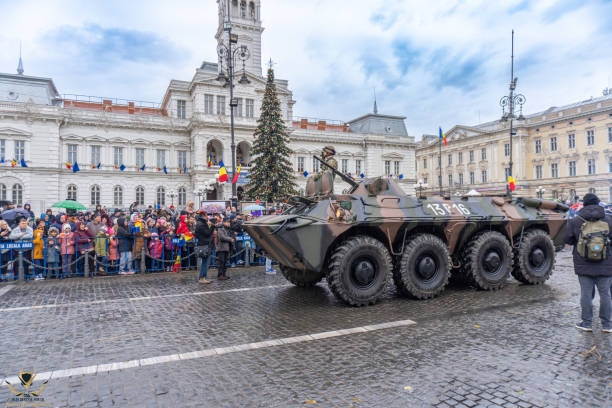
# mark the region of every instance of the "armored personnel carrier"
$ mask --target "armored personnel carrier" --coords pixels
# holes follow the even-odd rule
[[[431,197],[423,198],[406,195],[397,183],[390,179],[377,178],[356,182],[340,173],[336,173],[351,184],[351,188],[342,194],[333,194],[323,197],[293,197],[293,206],[281,215],[259,217],[243,225],[258,245],[278,261],[281,273],[296,286],[312,286],[326,277],[329,288],[337,298],[350,305],[361,306],[377,303],[392,278],[400,294],[420,299],[434,298],[445,289],[452,273],[484,290],[498,290],[504,286],[510,274],[523,283],[541,284],[550,277],[555,261],[555,252],[563,247],[563,235],[569,208],[557,202],[524,197],[495,196]]]

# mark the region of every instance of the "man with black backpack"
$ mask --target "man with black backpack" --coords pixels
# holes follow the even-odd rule
[[[578,212],[577,216],[568,221],[568,225],[565,232],[565,243],[573,246],[573,260],[575,272],[578,276],[581,289],[581,295],[580,300],[582,321],[575,326],[578,330],[592,332],[593,313],[592,294],[596,286],[599,293],[600,301],[599,315],[602,323],[603,332],[612,333],[612,303],[610,289],[612,282],[612,251],[610,241],[610,237],[612,233],[612,217],[605,214],[604,208],[599,205],[600,200],[595,194],[589,193],[583,197],[583,208]]]

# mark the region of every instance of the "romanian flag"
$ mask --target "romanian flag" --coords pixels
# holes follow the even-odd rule
[[[212,153],[209,153],[207,161],[207,167],[211,167],[212,165]]]
[[[508,186],[510,191],[515,191],[516,187],[516,181],[512,176],[508,176]]]
[[[11,167],[15,167],[17,163],[15,159],[12,159],[11,162]]]
[[[446,146],[448,145],[447,137],[446,139],[446,135],[442,130],[440,126],[439,128],[439,137],[443,142],[445,147]]]
[[[178,254],[173,265],[172,270],[173,273],[178,273],[182,271],[181,266],[181,258]]]
[[[218,178],[219,183],[223,183],[228,182],[228,175],[224,165],[223,161],[220,161],[219,165]]]
[[[236,184],[238,180],[240,172],[241,172],[241,164],[239,164],[233,177],[232,184]]]
[[[66,162],[65,164],[67,169],[71,169],[72,168],[72,164],[70,162]]]

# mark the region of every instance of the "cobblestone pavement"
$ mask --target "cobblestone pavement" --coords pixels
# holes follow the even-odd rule
[[[4,377],[18,390],[24,390],[16,376],[23,371],[39,373],[28,391],[37,390],[49,379],[40,396],[52,407],[286,407],[317,406],[328,407],[612,407],[612,335],[603,333],[598,321],[592,334],[579,332],[573,326],[579,321],[578,287],[569,252],[559,252],[554,276],[543,286],[519,285],[514,279],[500,292],[486,292],[463,287],[449,287],[440,297],[426,301],[408,300],[396,294],[392,284],[381,303],[365,308],[350,308],[336,301],[323,282],[310,289],[295,288],[280,275],[265,275],[262,267],[230,269],[232,280],[204,285],[197,283],[195,271],[159,274],[33,282],[0,286],[0,378]],[[15,397],[2,379],[0,405]]]

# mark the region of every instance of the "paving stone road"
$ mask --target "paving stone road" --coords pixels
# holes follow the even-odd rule
[[[449,287],[439,298],[423,301],[401,298],[391,286],[379,304],[364,308],[347,307],[336,300],[323,282],[310,289],[295,288],[280,275],[265,275],[262,267],[230,269],[232,280],[205,285],[197,284],[195,271],[101,278],[40,281],[0,286],[0,381],[0,406],[16,398],[4,380],[18,391],[25,391],[17,376],[21,371],[38,373],[28,391],[36,391],[48,380],[39,397],[50,407],[548,407],[612,407],[612,335],[603,333],[598,321],[592,334],[579,332],[573,326],[579,319],[579,291],[569,252],[560,252],[553,277],[543,286],[521,285],[512,279],[501,292],[486,292],[464,287]]]

